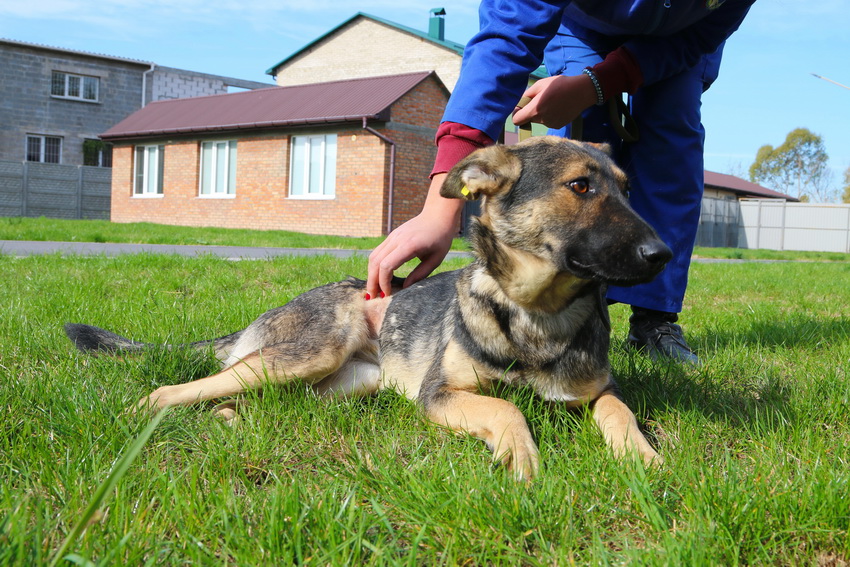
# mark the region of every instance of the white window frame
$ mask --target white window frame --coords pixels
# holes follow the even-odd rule
[[[99,102],[99,87],[100,79],[99,77],[83,75],[61,71],[53,71],[51,77],[51,97],[95,103]],[[60,83],[56,80],[58,75],[62,75],[62,93],[54,92],[54,87]],[[87,96],[87,85],[93,85],[94,91],[94,97]],[[74,84],[76,80],[78,83],[75,89]]]
[[[296,199],[335,199],[336,179],[337,144],[337,134],[292,136],[291,141],[289,182],[289,198]]]
[[[30,162],[62,164],[62,159],[63,139],[59,136],[54,136],[34,134],[26,134],[25,156],[25,160]],[[58,153],[56,161],[47,161],[47,140],[53,140],[58,141]],[[38,159],[30,159],[30,140],[35,140],[39,140],[39,154]]]
[[[132,197],[137,198],[163,198],[164,154],[165,145],[140,145],[134,147],[133,192]],[[155,170],[157,178],[153,184],[151,183],[150,172]],[[140,154],[142,163],[140,164]]]
[[[216,140],[200,142],[200,163],[198,197],[203,198],[235,198],[236,189],[237,151],[237,140]],[[224,156],[219,155],[224,151]]]

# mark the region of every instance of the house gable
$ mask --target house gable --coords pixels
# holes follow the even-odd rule
[[[459,74],[463,45],[452,42],[437,40],[424,33],[368,15],[360,13],[269,69],[268,73],[274,75],[278,85],[285,86],[382,75],[389,73],[404,73],[431,70],[435,71],[449,90],[453,88]]]

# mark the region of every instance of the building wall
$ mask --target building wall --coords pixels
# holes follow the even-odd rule
[[[274,85],[171,68],[155,66],[152,72],[149,63],[11,41],[0,40],[0,154],[0,160],[21,161],[26,160],[26,136],[29,134],[62,137],[61,165],[83,165],[83,141],[95,138],[149,102],[162,99],[209,95],[227,92],[228,86],[253,89]],[[74,100],[51,96],[51,83],[53,70],[100,78],[98,102]]]
[[[737,198],[736,194],[722,188],[707,186],[705,186],[703,196],[704,198],[721,199],[732,200],[736,200]]]
[[[272,87],[276,85],[202,73],[167,67],[157,66],[151,74],[148,101],[154,101],[168,99],[185,98],[229,93],[229,87],[235,87],[248,90]]]
[[[386,131],[380,132],[396,142],[395,184],[392,207],[392,225],[393,229],[420,212],[430,183],[429,177],[436,155],[434,139],[446,101],[445,91],[434,80],[427,80],[400,99],[393,107],[390,121],[386,126]]]
[[[142,72],[149,67],[143,63],[136,64],[57,50],[9,43],[0,43],[0,68],[2,72],[0,83],[0,160],[23,161],[26,157],[26,134],[57,136],[62,138],[61,164],[81,165],[83,161],[82,145],[85,139],[96,139],[99,134],[141,107]],[[70,100],[51,96],[52,71],[61,71],[100,78],[98,102]]]
[[[385,151],[379,139],[358,129],[337,131],[337,180],[334,199],[302,199],[289,197],[289,162],[292,136],[286,133],[240,137],[237,142],[237,167],[235,196],[214,198],[199,196],[200,141],[196,140],[165,142],[163,195],[159,197],[133,197],[132,192],[133,146],[126,145],[115,148],[113,156],[113,192],[111,218],[113,222],[150,222],[187,226],[208,226],[270,230],[286,230],[317,234],[334,234],[350,236],[373,236],[381,233]],[[296,133],[303,135],[330,133],[328,130],[307,130]]]
[[[184,98],[208,95],[223,94],[227,93],[227,87],[224,82],[218,79],[192,75],[188,73],[182,73],[177,70],[167,70],[158,67],[153,74],[152,81],[152,93],[153,100]]]
[[[365,18],[360,18],[336,33],[324,39],[277,69],[276,80],[279,87],[355,78],[370,77],[411,72],[434,70],[449,90],[453,89],[459,75],[461,58],[457,53],[384,24]]]
[[[116,145],[113,154],[113,185],[111,218],[113,222],[149,222],[189,226],[209,226],[291,231],[349,236],[377,236],[385,233],[389,208],[389,145],[359,125],[351,124],[340,129],[322,128],[270,133],[240,134],[237,144],[236,196],[228,198],[199,197],[200,140],[149,140],[144,144],[165,143],[163,196],[159,197],[136,197],[132,196],[133,144]],[[392,108],[390,122],[368,124],[396,145],[396,165],[392,224],[394,228],[420,212],[427,191],[429,174],[435,157],[434,134],[447,95],[435,79],[428,79],[400,99]],[[289,197],[289,167],[292,135],[337,133],[336,191],[333,199],[303,199]]]

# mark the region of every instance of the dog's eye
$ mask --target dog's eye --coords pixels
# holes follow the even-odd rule
[[[584,194],[588,192],[590,188],[588,180],[584,178],[580,178],[569,182],[569,186],[572,191],[578,194]]]

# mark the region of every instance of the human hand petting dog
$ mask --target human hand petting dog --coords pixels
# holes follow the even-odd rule
[[[366,289],[367,299],[391,295],[391,281],[394,271],[410,259],[419,258],[420,262],[405,279],[404,288],[427,277],[445,258],[458,231],[458,221],[463,202],[456,199],[447,199],[438,195],[447,174],[438,174],[433,177],[423,210],[417,216],[406,222],[390,233],[384,241],[372,251],[369,257]]]
[[[585,110],[597,103],[597,93],[592,81],[588,75],[583,74],[575,76],[568,76],[558,75],[539,80],[526,90],[523,96],[531,99],[528,103],[514,111],[512,119],[517,126],[532,122],[537,122],[551,128],[560,128],[570,123]]]

